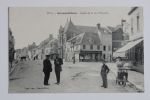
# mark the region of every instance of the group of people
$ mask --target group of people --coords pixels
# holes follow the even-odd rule
[[[44,85],[49,85],[48,81],[49,81],[50,74],[52,71],[52,65],[50,60],[50,56],[48,55],[46,55],[46,59],[44,59],[43,64],[43,71],[45,76],[44,77]],[[101,87],[107,88],[108,86],[107,78],[107,74],[108,74],[110,70],[108,66],[109,65],[107,65],[105,60],[102,60],[102,65],[100,73],[102,78],[103,83]],[[63,60],[57,55],[55,59],[54,60],[55,70],[56,78],[57,82],[55,84],[59,85],[60,83],[60,74],[62,70]],[[118,73],[119,75],[119,70],[122,66],[123,68],[123,65],[121,61],[121,58],[117,58],[116,63],[117,63]],[[128,76],[129,75],[126,75],[126,79]]]
[[[117,78],[120,78],[121,75],[125,76],[126,81],[128,81],[128,74],[127,69],[129,69],[131,68],[127,68],[130,66],[125,64],[128,64],[126,63],[123,61],[122,61],[121,57],[117,57],[116,60],[117,74]],[[108,74],[110,70],[108,66],[107,65],[105,60],[102,60],[103,65],[102,66],[101,71],[101,75],[103,83],[101,87],[107,88],[108,87],[107,78],[107,74]],[[122,70],[125,69],[127,70]]]
[[[44,85],[51,85],[47,82],[49,82],[50,74],[52,71],[52,65],[50,60],[50,56],[48,55],[46,55],[46,57],[43,62],[43,71],[45,76],[44,77]],[[62,70],[63,60],[57,55],[54,61],[55,69],[56,78],[57,82],[55,84],[59,85],[60,83],[60,74]]]

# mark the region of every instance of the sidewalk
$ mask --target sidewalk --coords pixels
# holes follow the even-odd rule
[[[11,68],[9,65],[9,75],[11,75],[15,69],[17,64],[19,63],[15,64],[13,61],[12,66]]]
[[[144,91],[144,74],[134,71],[129,71],[128,74],[129,75],[128,78],[129,82],[131,82],[135,87],[141,91],[145,92]]]
[[[20,61],[16,63],[14,62],[13,61],[12,68],[9,68],[9,76],[15,71],[16,67],[17,67],[24,62],[20,62]]]
[[[134,85],[134,87],[140,91],[144,92],[144,74],[140,73],[141,72],[132,71],[128,71],[128,80],[130,84],[130,85]],[[117,68],[115,64],[116,63],[108,63],[108,65],[110,68],[113,73],[114,71],[114,73],[117,77]]]

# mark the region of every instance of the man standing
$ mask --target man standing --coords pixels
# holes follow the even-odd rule
[[[59,55],[57,55],[54,61],[55,68],[55,72],[57,81],[55,84],[59,85],[60,83],[60,72],[62,71],[62,67],[63,61],[62,59],[57,56]]]
[[[50,56],[48,55],[46,55],[46,58],[43,62],[43,71],[45,76],[44,77],[44,85],[50,85],[48,83],[50,75],[50,72],[52,72],[52,65],[49,59]]]
[[[108,87],[107,78],[107,74],[109,73],[109,69],[104,60],[102,61],[103,63],[101,70],[101,75],[103,83],[103,85],[101,87],[107,88]]]

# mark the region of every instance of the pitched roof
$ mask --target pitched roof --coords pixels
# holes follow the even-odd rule
[[[108,29],[112,31],[113,32],[117,31],[118,29],[122,29],[122,25],[118,25],[115,27],[108,26]]]
[[[67,22],[64,28],[64,33],[69,34],[76,33],[76,35],[78,35],[82,33],[98,33],[99,30],[102,34],[110,34],[111,32],[112,31],[108,28],[100,27],[100,29],[97,28],[97,26],[88,26],[74,25],[72,21],[71,22],[71,18],[69,22],[67,19]]]
[[[100,39],[98,33],[94,33],[86,32],[84,33],[82,33],[76,36],[69,40],[67,41],[71,42],[75,42],[75,45],[82,44],[91,45],[89,44],[100,45]]]
[[[98,31],[97,27],[95,26],[88,26],[74,25],[73,22],[72,23],[71,18],[68,22],[68,19],[64,27],[64,33],[71,33],[69,32],[74,33],[75,33],[79,34],[85,32],[92,32],[97,33]]]
[[[82,34],[77,35],[67,41],[70,42],[75,42],[75,44],[80,44],[82,41],[82,39],[85,33],[80,33]]]
[[[38,48],[41,48],[45,46],[49,43],[50,39],[48,38],[46,39],[39,44]]]
[[[129,13],[127,14],[130,15],[139,7],[132,7]]]
[[[97,33],[98,31],[97,27],[95,26],[84,26],[76,25],[76,28],[82,32],[92,32]]]
[[[70,21],[66,21],[68,22],[66,23],[64,29],[64,33],[72,32],[75,33],[80,33],[80,32],[76,27],[71,20]]]
[[[82,44],[89,44],[100,45],[100,39],[98,33],[94,33],[86,32],[83,37],[82,40]]]

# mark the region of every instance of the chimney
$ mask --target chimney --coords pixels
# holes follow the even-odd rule
[[[50,40],[53,39],[53,35],[51,34],[49,34],[49,38]]]
[[[99,28],[100,30],[101,25],[99,22],[97,25],[98,30]]]

